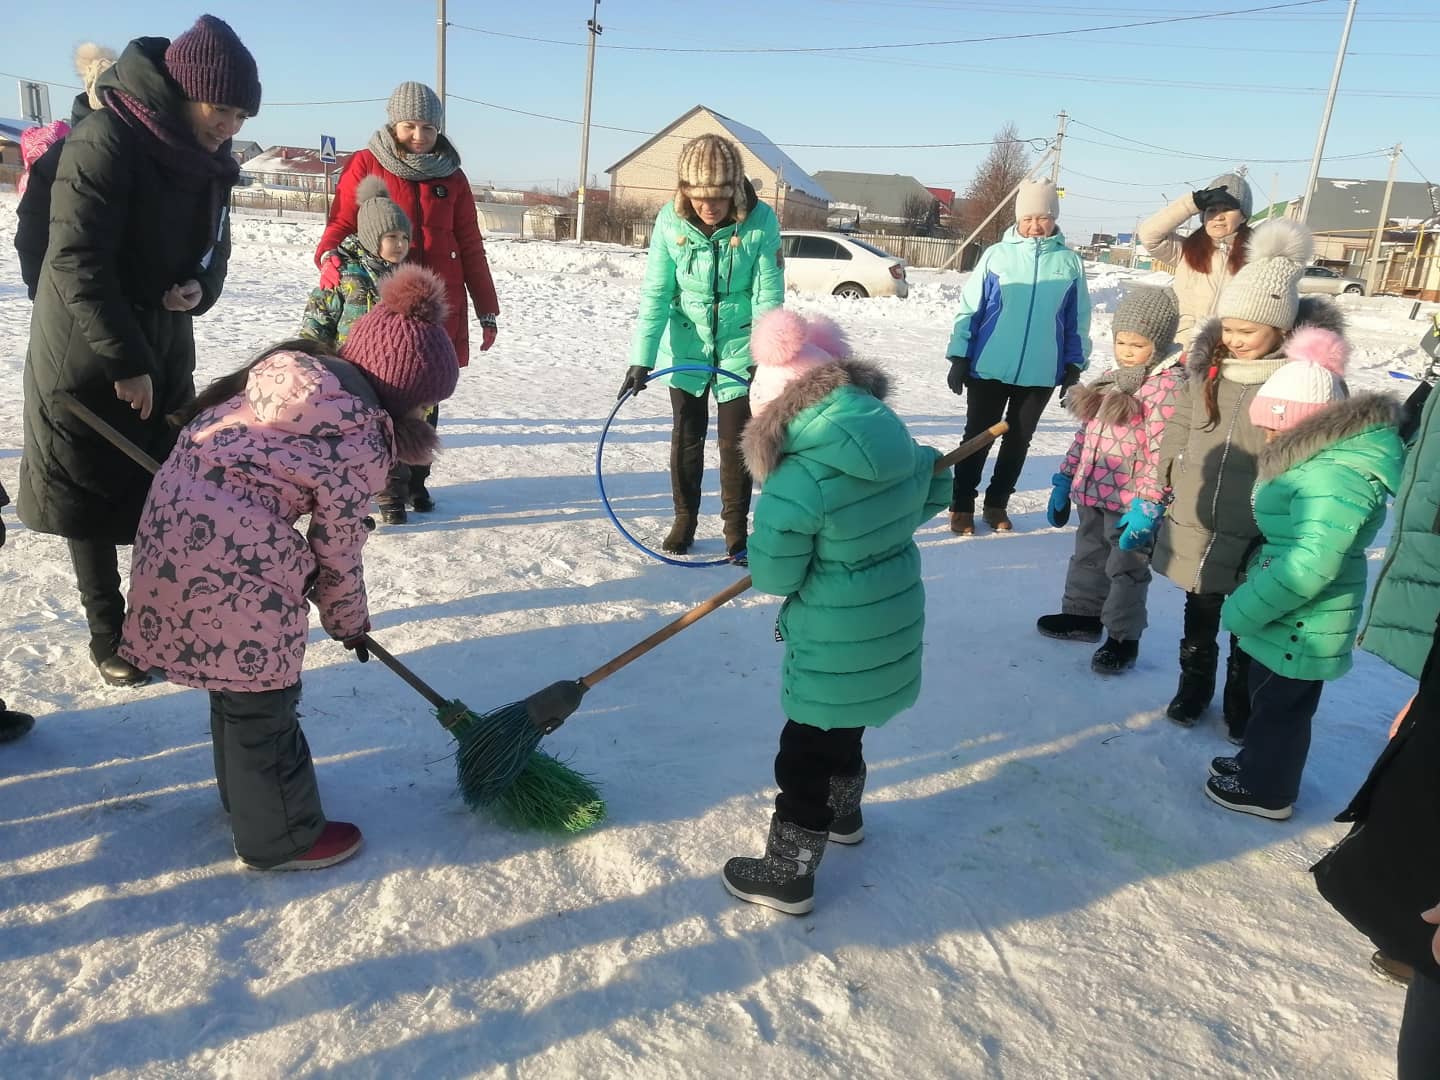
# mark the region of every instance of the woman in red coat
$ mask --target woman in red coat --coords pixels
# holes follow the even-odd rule
[[[341,173],[328,221],[315,255],[323,288],[338,284],[340,263],[336,248],[357,229],[357,186],[367,175],[378,175],[385,181],[391,197],[414,225],[409,260],[430,268],[444,280],[450,310],[445,325],[462,367],[468,363],[468,292],[482,326],[481,352],[491,348],[496,338],[499,307],[469,182],[461,169],[459,153],[442,133],[444,109],[433,89],[412,80],[396,87],[387,104],[387,124],[373,134],[367,148],[354,153]],[[418,513],[431,511],[435,505],[426,487],[430,466],[399,466],[379,502],[383,520],[389,524],[404,524],[407,501]],[[428,419],[434,424],[439,416],[433,412]]]

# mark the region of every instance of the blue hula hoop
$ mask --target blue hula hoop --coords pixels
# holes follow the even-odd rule
[[[650,548],[635,537],[623,524],[614,511],[606,491],[602,465],[603,453],[611,426],[620,409],[636,392],[627,389],[619,398],[603,425],[595,454],[595,463],[597,486],[604,511],[620,534],[636,548],[662,562],[675,566],[694,568],[732,564],[737,556],[701,561],[677,559]],[[708,372],[734,380],[748,387],[751,380],[711,365],[695,364],[674,366],[651,373],[646,380],[647,386],[652,380],[677,372]]]

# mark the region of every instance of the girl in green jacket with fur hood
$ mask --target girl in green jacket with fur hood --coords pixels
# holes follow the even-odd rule
[[[1325,682],[1348,672],[1366,590],[1366,549],[1384,522],[1387,498],[1398,488],[1404,453],[1397,426],[1398,410],[1390,397],[1373,393],[1348,399],[1342,376],[1348,348],[1339,335],[1315,328],[1295,336],[1286,350],[1289,361],[1262,385],[1248,409],[1252,424],[1267,432],[1252,503],[1263,542],[1246,567],[1246,577],[1223,604],[1222,620],[1248,658],[1250,717],[1240,755],[1214,759],[1205,791],[1212,800],[1230,809],[1274,819],[1290,817],[1309,749],[1311,724]]]
[[[920,688],[925,596],[915,530],[945,508],[950,494],[949,469],[934,473],[938,452],[915,443],[901,419],[884,404],[888,381],[880,370],[850,358],[849,346],[836,324],[781,310],[759,319],[750,344],[758,367],[750,395],[754,417],[743,439],[746,464],[763,487],[750,544],[750,567],[756,589],[785,597],[775,632],[785,644],[781,699],[787,718],[774,768],[779,790],[764,858],[731,858],[723,870],[726,888],[741,899],[800,915],[813,907],[813,876],[829,840],[854,844],[862,838],[860,803],[866,773],[861,746],[865,726],[879,726],[915,702]]]
[[[711,387],[717,404],[723,526],[727,553],[743,562],[752,485],[741,456],[740,437],[750,414],[746,383],[752,370],[749,342],[754,317],[783,303],[784,285],[778,221],[770,207],[760,202],[743,174],[741,156],[735,144],[716,135],[703,135],[685,144],[679,156],[676,194],[655,218],[630,364],[619,394],[640,392],[655,366],[710,365],[739,378],[703,372],[681,372],[668,378],[673,419],[670,465],[675,518],[662,549],[675,554],[687,553],[694,540],[701,497]]]

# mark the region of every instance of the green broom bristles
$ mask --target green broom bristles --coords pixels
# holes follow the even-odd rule
[[[588,778],[547,753],[538,750],[531,753],[525,766],[513,784],[504,791],[497,803],[497,811],[505,818],[516,824],[553,832],[579,833],[597,825],[605,818],[606,808],[597,788]]]
[[[464,800],[472,809],[497,804],[503,816],[516,824],[553,831],[577,832],[595,826],[604,816],[604,803],[591,780],[549,755],[536,749],[542,735],[530,721],[525,702],[513,703],[479,716],[455,701],[441,715],[452,720],[448,728],[457,740],[457,783]]]

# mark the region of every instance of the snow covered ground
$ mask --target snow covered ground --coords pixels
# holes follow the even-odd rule
[[[7,510],[10,541],[0,554],[0,693],[41,717],[30,737],[0,750],[0,1076],[214,1077],[1379,1077],[1389,1074],[1402,994],[1368,973],[1369,946],[1320,901],[1306,869],[1343,831],[1331,821],[1367,771],[1408,688],[1404,679],[1368,654],[1325,692],[1296,819],[1283,825],[1222,812],[1200,793],[1208,758],[1230,750],[1214,721],[1180,731],[1160,712],[1173,689],[1181,594],[1157,578],[1139,669],[1106,683],[1088,671],[1090,648],[1040,639],[1032,620],[1057,606],[1072,534],[1044,525],[1048,481],[1073,427],[1056,406],[1047,412],[1014,504],[1016,534],[955,539],[938,519],[920,532],[929,595],[926,680],[918,706],[868,738],[867,841],[825,856],[814,915],[798,919],[732,901],[717,877],[726,856],[760,852],[772,794],[770,768],[779,726],[774,599],[748,594],[604,684],[547,744],[603,783],[610,820],[573,840],[518,832],[467,811],[454,793],[448,743],[423,701],[378,663],[359,667],[315,626],[303,707],[329,815],[361,823],[368,845],[352,862],[318,874],[262,875],[238,867],[212,780],[204,696],[164,684],[135,691],[102,688],[86,654],[87,640],[62,541],[26,531]],[[498,348],[474,359],[444,414],[436,516],[374,534],[366,553],[376,637],[446,692],[482,710],[591,669],[733,579],[739,570],[664,567],[623,542],[605,517],[594,484],[594,446],[623,371],[644,255],[624,249],[494,241],[490,250],[504,309]],[[945,390],[943,349],[963,277],[920,271],[908,301],[795,299],[798,308],[830,312],[896,377],[894,403],[920,439],[948,448],[960,441],[963,405]],[[318,222],[237,217],[236,246],[224,299],[198,326],[201,379],[225,372],[299,323]],[[617,513],[652,542],[668,522],[668,409],[659,391],[623,411],[605,452]],[[12,251],[14,195],[0,195],[0,476],[13,492],[21,443],[21,376],[29,313]],[[1348,298],[1359,387],[1395,386],[1386,369],[1417,365],[1420,327],[1400,300]],[[1091,293],[1110,310],[1130,272],[1093,266]],[[702,522],[703,556],[720,553],[718,516]],[[1096,356],[1109,358],[1107,314],[1095,321]],[[719,509],[712,466],[705,509]]]

